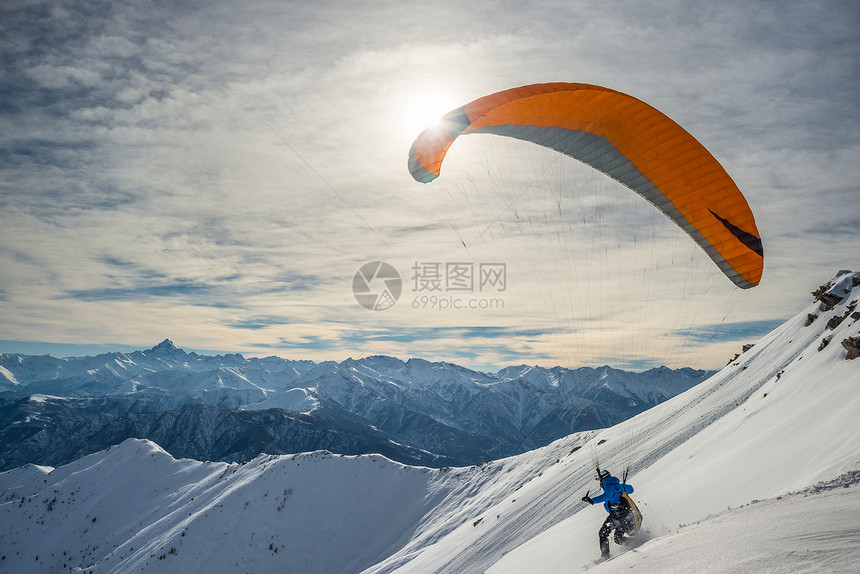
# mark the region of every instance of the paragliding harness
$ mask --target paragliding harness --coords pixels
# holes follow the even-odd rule
[[[621,498],[629,505],[631,514],[633,515],[634,521],[634,527],[630,535],[631,536],[635,535],[640,529],[643,518],[641,513],[631,497],[626,493],[622,493]],[[621,482],[626,484],[627,477],[629,472],[629,467],[626,467]]]
[[[634,525],[633,530],[630,534],[631,537],[636,534],[640,529],[642,522],[642,515],[638,508],[634,502],[629,496],[628,494],[624,493],[621,496],[622,500],[626,501],[630,508],[630,511],[633,517],[634,521]]]

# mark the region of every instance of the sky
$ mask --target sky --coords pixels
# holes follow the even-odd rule
[[[490,370],[517,363],[612,362],[633,367],[666,361],[666,347],[676,354],[674,364],[713,368],[796,312],[837,270],[860,268],[856,239],[860,217],[854,173],[860,157],[860,39],[860,9],[852,2],[494,2],[235,2],[77,1],[3,2],[0,14],[0,351],[70,355],[149,347],[168,337],[183,349],[324,360],[380,354],[443,360]],[[701,319],[631,328],[630,338],[666,342],[626,358],[595,344],[593,350],[558,353],[568,318],[541,289],[580,293],[551,274],[536,278],[530,266],[562,258],[549,243],[530,242],[525,252],[500,241],[488,251],[472,246],[473,228],[459,227],[460,204],[441,201],[409,175],[405,162],[412,139],[435,117],[468,101],[512,86],[555,81],[591,83],[621,90],[655,106],[686,128],[717,157],[744,193],[756,217],[766,253],[762,284],[741,294],[703,295]],[[371,261],[387,262],[401,279],[400,296],[391,308],[368,311],[353,294],[363,281],[372,293],[394,285],[357,272]],[[506,280],[459,292],[422,290],[434,270],[480,272],[504,263]],[[471,223],[501,238],[506,217],[528,206],[500,206],[498,219]],[[609,277],[601,296],[628,299],[632,289]],[[631,307],[628,326],[656,313]],[[686,331],[683,341],[653,331]]]

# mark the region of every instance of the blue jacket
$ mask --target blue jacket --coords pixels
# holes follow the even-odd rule
[[[592,499],[593,504],[603,502],[607,512],[611,513],[618,508],[623,493],[631,494],[635,491],[632,486],[621,482],[619,479],[613,476],[609,476],[603,480],[602,486],[604,491],[601,495],[597,496]]]

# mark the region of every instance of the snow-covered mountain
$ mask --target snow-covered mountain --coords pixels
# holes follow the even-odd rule
[[[284,360],[276,357],[246,359],[240,355],[203,356],[184,352],[167,339],[151,349],[127,354],[112,353],[91,357],[60,359],[48,356],[0,355],[0,452],[0,471],[28,463],[60,465],[133,437],[153,440],[174,456],[233,462],[247,461],[261,453],[282,454],[324,449],[346,454],[380,453],[405,463],[438,466],[470,464],[527,451],[587,427],[585,417],[591,416],[590,425],[608,426],[636,414],[704,380],[710,373],[705,371],[657,369],[635,374],[606,367],[576,370],[522,366],[506,368],[495,374],[477,372],[452,364],[378,356],[338,363]]]
[[[0,474],[0,568],[13,572],[241,572],[364,573],[567,573],[592,568],[597,572],[679,573],[700,572],[855,572],[860,559],[857,516],[860,511],[860,361],[846,359],[860,340],[860,273],[842,272],[816,295],[815,301],[713,377],[630,421],[601,431],[586,444],[584,434],[575,434],[528,453],[471,467],[441,469],[407,466],[378,455],[343,456],[322,452],[285,456],[261,456],[246,464],[176,460],[152,442],[134,439],[56,469],[29,465]],[[631,423],[642,431],[629,480],[646,523],[629,550],[612,545],[613,560],[594,566],[599,553],[596,532],[606,513],[579,500],[588,489],[594,490],[594,452],[604,468],[621,469],[625,437]]]

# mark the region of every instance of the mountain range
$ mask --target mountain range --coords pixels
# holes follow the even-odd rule
[[[167,340],[147,350],[71,358],[1,354],[0,364],[0,471],[30,463],[59,466],[132,437],[153,440],[173,456],[241,463],[262,453],[281,454],[323,450],[346,454],[379,453],[399,462],[436,467],[474,464],[527,451],[579,430],[610,426],[662,402],[709,377],[710,371],[659,368],[637,373],[607,367],[575,369],[511,366],[494,373],[479,372],[449,363],[379,356],[320,363],[274,357],[246,358],[238,354],[210,356],[186,352]]]

